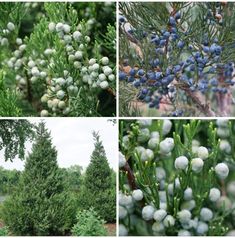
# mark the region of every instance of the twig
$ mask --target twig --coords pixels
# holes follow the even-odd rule
[[[137,188],[137,184],[136,186],[135,178],[134,174],[129,165],[128,163],[128,161],[122,169],[123,170],[127,173],[128,182],[132,190],[138,189]]]

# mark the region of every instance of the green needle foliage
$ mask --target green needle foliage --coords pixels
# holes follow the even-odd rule
[[[107,235],[107,231],[104,226],[105,222],[100,217],[96,211],[91,207],[89,210],[78,211],[76,218],[77,222],[72,229],[72,234],[75,236],[105,236]]]
[[[183,120],[156,120],[120,121],[120,137],[119,142],[120,146],[119,163],[119,216],[120,222],[119,235],[156,235],[177,236],[188,235],[193,236],[198,235],[221,236],[234,231],[235,173],[234,158],[234,121],[218,119],[217,121]],[[164,212],[163,218],[159,217],[158,211]]]
[[[69,187],[65,184],[63,175],[58,167],[57,160],[57,152],[55,148],[52,144],[50,134],[45,127],[44,123],[40,123],[37,129],[36,141],[33,146],[32,151],[27,158],[24,171],[21,178],[17,191],[12,194],[4,203],[3,212],[3,218],[5,222],[14,235],[39,235],[43,236],[56,235],[65,235],[69,230],[72,224],[74,216],[74,210],[67,187]]]
[[[95,148],[91,156],[90,163],[86,171],[84,182],[84,186],[79,196],[81,201],[79,206],[83,209],[88,209],[92,206],[97,213],[98,213],[100,217],[106,221],[111,222],[115,220],[116,216],[116,203],[115,186],[113,183],[112,175],[112,171],[109,166],[105,153],[104,146],[103,148],[102,142],[98,133],[94,132],[93,131],[93,135],[95,143]]]

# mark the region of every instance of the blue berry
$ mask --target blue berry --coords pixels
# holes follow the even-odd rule
[[[181,49],[183,48],[185,44],[184,41],[180,40],[177,44],[177,47]]]
[[[181,18],[181,13],[179,12],[178,11],[175,15],[175,19],[177,20]]]
[[[136,72],[136,70],[135,69],[131,69],[129,72],[130,76],[135,76]]]
[[[138,70],[137,74],[140,76],[143,76],[145,73],[143,69],[139,69],[141,70]]]
[[[175,26],[176,24],[175,18],[171,16],[169,19],[169,23],[171,26]]]
[[[121,71],[119,71],[119,80],[125,80],[127,75],[125,75],[127,74]]]

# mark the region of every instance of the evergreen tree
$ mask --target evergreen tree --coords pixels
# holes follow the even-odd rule
[[[112,171],[108,163],[103,145],[99,135],[97,132],[93,132],[93,138],[94,136],[95,145],[94,143],[95,148],[91,156],[91,160],[86,172],[84,180],[84,186],[82,191],[80,195],[80,203],[83,209],[87,209],[92,206],[98,213],[101,217],[107,221],[111,221],[115,220],[116,209],[115,206],[116,200],[115,191],[115,187],[113,183],[112,176]]]
[[[71,226],[74,208],[71,205],[71,200],[64,181],[63,180],[63,174],[60,170],[57,163],[57,152],[55,148],[52,144],[50,133],[47,130],[44,123],[40,123],[37,129],[36,141],[26,161],[25,169],[22,175],[18,191],[11,196],[4,204],[4,221],[13,233],[15,235],[63,235]]]

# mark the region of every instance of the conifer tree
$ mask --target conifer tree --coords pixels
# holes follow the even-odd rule
[[[55,147],[53,146],[50,134],[45,127],[45,125],[42,121],[39,125],[37,129],[36,141],[32,148],[32,151],[29,155],[26,161],[25,169],[22,176],[18,190],[8,199],[4,205],[4,220],[6,224],[15,235],[63,235],[70,227],[73,214],[73,209],[71,205],[71,201],[64,181],[63,180],[63,174],[60,170],[57,163],[57,152]]]
[[[112,171],[109,166],[103,145],[99,135],[97,132],[93,132],[93,135],[95,143],[94,144],[95,148],[91,156],[91,160],[86,172],[84,180],[84,187],[82,192],[80,196],[82,201],[80,205],[82,205],[84,209],[89,208],[91,205],[96,210],[101,217],[107,221],[111,221],[115,220],[115,187],[112,181]]]

